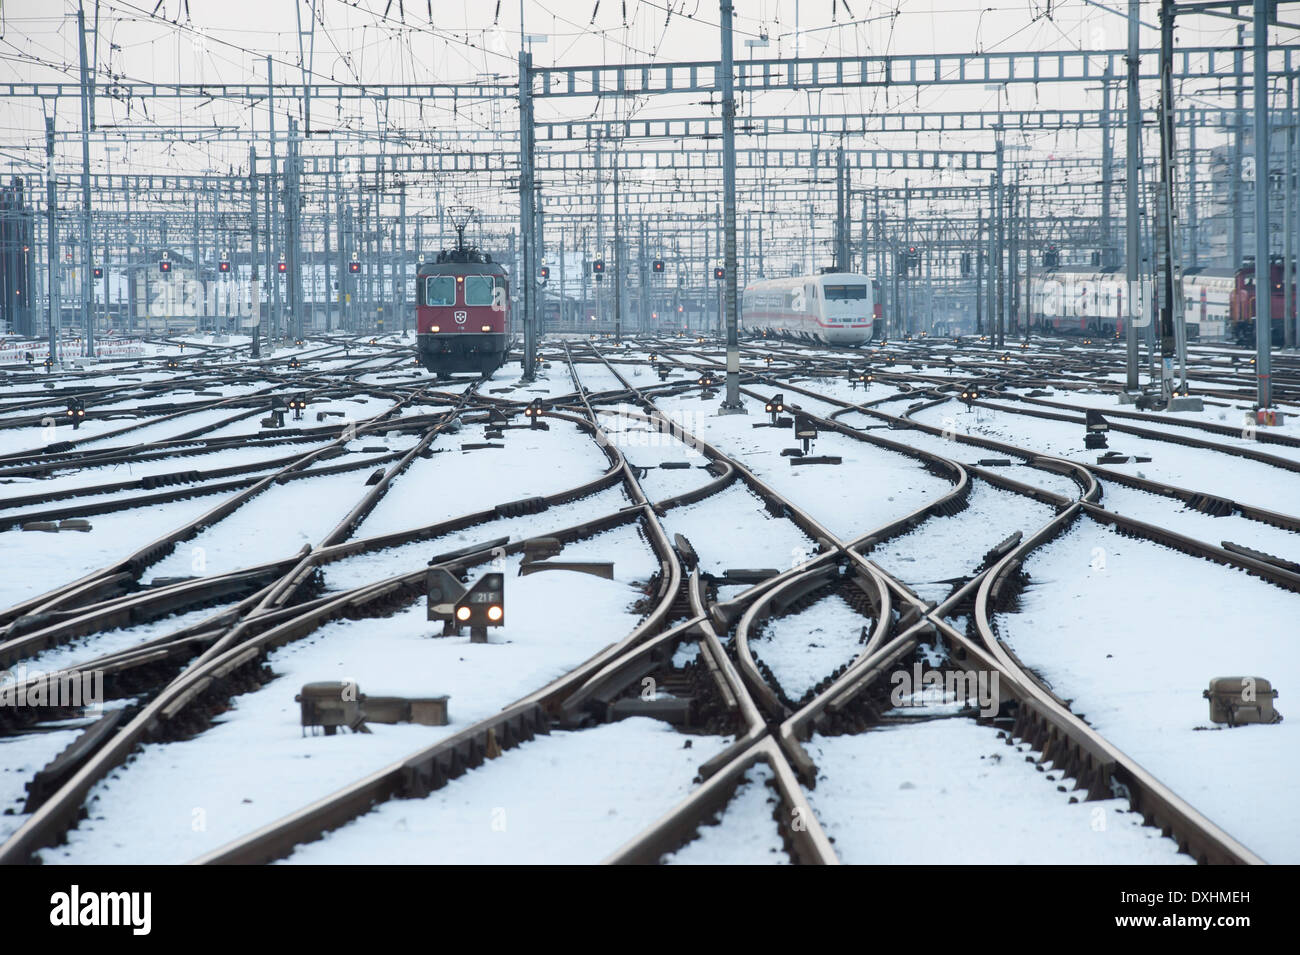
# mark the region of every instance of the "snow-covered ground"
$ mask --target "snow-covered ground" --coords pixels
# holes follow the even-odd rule
[[[1028,497],[999,489],[982,481],[973,480],[967,508],[952,516],[935,516],[907,534],[885,542],[872,549],[867,556],[885,570],[908,585],[922,598],[935,603],[940,602],[952,591],[952,579],[971,576],[985,553],[1017,531],[1028,536],[1046,524],[1054,515],[1053,509]]]
[[[802,611],[770,619],[761,634],[749,639],[751,652],[769,666],[788,699],[797,701],[838,667],[853,661],[864,648],[863,627],[870,629],[872,622],[857,612],[839,594],[831,594]]]
[[[462,451],[466,444],[487,443],[482,425],[466,425],[458,433],[439,435],[431,446],[435,453],[431,458],[416,458],[396,480],[357,531],[363,537],[435,524],[459,515],[489,509],[496,505],[529,497],[553,494],[592,480],[607,470],[610,463],[588,432],[567,421],[551,420],[549,431],[513,427],[491,442],[505,447]]]
[[[721,576],[726,569],[767,568],[783,571],[806,560],[815,550],[815,544],[791,521],[773,517],[755,494],[738,480],[727,488],[701,501],[668,511],[661,521],[668,534],[680,533],[690,541],[699,558],[702,571]]]
[[[13,530],[0,532],[0,567],[21,568],[21,573],[0,574],[0,606],[7,607],[51,590],[126,557],[138,549],[213,508],[225,499],[225,495],[207,495],[166,504],[92,516],[90,532],[65,531],[54,533]],[[191,575],[193,555],[187,545],[182,545],[182,552],[169,558],[178,569],[170,573],[154,570],[156,576]],[[258,561],[248,560],[233,566],[242,567]]]
[[[814,738],[805,746],[818,767],[817,785],[807,796],[842,862],[852,864],[931,865],[1032,864],[1159,865],[1192,864],[1191,857],[1178,854],[1177,844],[1142,824],[1141,815],[1128,811],[1127,800],[1070,803],[1074,783],[1056,770],[1037,773],[1026,746],[1007,746],[994,730],[967,718],[943,718],[913,724],[884,726],[863,734]]]
[[[27,798],[26,785],[38,771],[76,739],[79,730],[69,729],[30,733],[11,737],[0,736],[0,840],[6,839],[26,821],[27,817],[21,811]]]
[[[772,813],[779,802],[768,782],[774,776],[769,766],[760,762],[751,767],[745,774],[745,778],[715,824],[701,826],[696,839],[660,860],[666,864],[691,865],[729,865],[788,864],[789,860]]]
[[[470,725],[559,677],[607,645],[624,637],[639,621],[631,605],[640,594],[629,584],[658,565],[642,546],[641,562],[634,561],[637,538],[631,529],[622,529],[565,550],[576,559],[615,558],[616,580],[608,581],[577,573],[554,571],[518,577],[518,561],[507,561],[505,626],[489,630],[489,644],[471,644],[468,636],[440,638],[441,624],[428,622],[422,599],[388,618],[336,621],[272,653],[269,664],[279,677],[257,691],[239,696],[213,727],[190,741],[146,745],[132,760],[96,787],[90,798],[91,818],[71,834],[68,845],[43,852],[45,862],[180,863],[221,845]],[[303,684],[323,680],[353,680],[366,695],[449,696],[450,725],[442,727],[371,724],[372,734],[303,737],[295,696]],[[713,751],[687,750],[684,783]],[[638,785],[639,774],[630,767],[629,785]],[[599,767],[599,761],[581,757],[576,762]]]
[[[926,472],[918,460],[831,432],[822,433],[814,444],[812,455],[838,455],[844,460],[841,465],[792,466],[779,451],[798,444],[789,430],[751,427],[755,421],[763,420],[760,404],[747,399],[748,415],[717,415],[717,398],[703,403],[696,397],[676,397],[660,399],[656,404],[671,418],[682,423],[687,430],[735,458],[805,510],[840,538],[856,537],[912,511],[949,491],[951,484]]]
[[[1151,462],[1115,464],[1107,466],[1190,490],[1206,492],[1300,517],[1300,481],[1295,473],[1260,462],[1243,459],[1232,455],[1114,432],[1109,436],[1109,449],[1127,455],[1151,456]],[[1085,449],[1083,425],[984,408],[966,409],[956,400],[916,413],[917,420],[939,427],[949,426],[958,433],[988,437],[1028,450],[1095,464],[1102,451]]]
[[[1200,695],[1214,676],[1263,676],[1282,692],[1278,709],[1285,714],[1289,688],[1300,685],[1300,648],[1294,623],[1300,613],[1300,597],[1253,577],[1166,549],[1148,541],[1123,537],[1084,517],[1063,536],[1031,554],[1024,567],[1032,579],[1015,612],[997,617],[1003,639],[1098,731],[1206,815],[1269,862],[1300,863],[1300,816],[1294,809],[1300,778],[1295,755],[1300,749],[1300,724],[1295,720],[1229,729],[1209,722],[1208,704]],[[1224,786],[1224,778],[1242,782]]]
[[[286,861],[301,864],[593,864],[613,853],[688,794],[698,766],[730,743],[728,737],[682,736],[666,724],[645,718],[632,718],[578,732],[557,731],[537,738],[453,780],[424,799],[389,801],[322,840],[302,846]]]
[[[275,680],[234,700],[211,728],[184,742],[147,744],[95,788],[68,844],[40,851],[46,863],[184,863],[439,741],[547,684],[631,632],[658,562],[638,521],[566,546],[557,559],[612,561],[613,580],[555,570],[519,577],[520,557],[498,559],[506,578],[506,620],[485,645],[439,635],[421,599],[384,617],[335,621],[269,655]],[[1210,724],[1200,692],[1214,675],[1263,675],[1287,694],[1300,680],[1300,653],[1290,635],[1300,598],[1244,574],[1114,533],[1086,518],[1026,562],[1032,584],[998,626],[1010,646],[1112,742],[1270,862],[1300,862],[1295,722],[1228,730]],[[979,862],[1190,863],[1119,801],[1070,803],[1074,783],[942,702],[895,713],[933,719],[809,742],[820,776],[810,799],[844,862]],[[692,791],[697,769],[731,739],[683,735],[659,721],[635,719],[537,738],[419,800],[394,800],[295,854],[289,862],[599,862],[651,824]],[[269,443],[0,482],[0,501],[181,471],[248,465],[311,453],[340,422],[373,419],[413,393],[400,418],[442,412],[472,381],[437,381],[411,364],[410,353],[313,341],[227,366],[232,344],[184,351],[182,374],[158,370],[175,346],[148,346],[151,365],[93,367],[58,384],[111,389],[80,431],[57,428],[57,439],[87,439],[92,448],[127,447],[217,425],[205,438],[258,434],[262,412],[230,405],[186,412],[169,421],[107,416],[172,401],[196,408],[228,398],[308,393],[304,426],[322,431],[308,443]],[[721,398],[690,393],[655,398],[663,412],[743,464],[847,541],[945,496],[952,486],[911,457],[831,432],[819,436],[811,453],[844,457],[843,465],[795,467],[779,451],[798,444],[789,430],[751,427],[767,420],[760,402],[746,396],[747,415],[718,415]],[[407,530],[590,481],[609,467],[596,439],[571,423],[550,420],[550,430],[508,429],[502,450],[460,450],[485,438],[482,423],[443,434],[390,487],[355,537]],[[367,492],[374,465],[335,475],[316,474],[270,488],[145,572],[142,579],[213,574],[287,557],[321,540]],[[0,532],[3,607],[103,567],[228,499],[213,495],[91,518],[91,533]],[[974,480],[967,510],[928,521],[867,555],[928,600],[938,601],[1008,534],[1041,528],[1053,508]],[[880,402],[895,415],[921,399],[886,382],[853,389],[839,368],[958,381],[988,376],[989,351],[894,345],[857,351],[752,342],[742,356],[747,373],[790,375],[788,363],[763,364],[763,348],[787,359],[814,357],[838,378],[795,377],[823,399],[785,390],[786,404],[829,416],[842,402]],[[662,515],[663,529],[690,539],[707,574],[740,567],[783,570],[809,557],[815,543],[738,481],[718,494]],[[1227,436],[1212,438],[1222,453],[1111,433],[1112,449],[1153,456],[1151,464],[1114,466],[1176,484],[1300,515],[1300,484],[1291,473],[1235,456],[1241,446],[1298,459],[1300,452]],[[629,495],[617,485],[579,501],[324,565],[329,593],[421,570],[434,555],[498,538],[529,539],[626,508]],[[761,627],[750,644],[793,700],[861,652],[865,619],[837,593]],[[450,696],[450,726],[371,725],[372,734],[304,737],[294,696],[305,682],[350,678],[368,695]],[[667,863],[785,863],[769,766],[754,765],[727,806]],[[711,482],[704,455],[608,405],[601,423],[655,502]],[[1215,544],[1223,539],[1300,560],[1300,536],[1238,517],[1211,518],[1168,499],[1108,483],[1102,505]],[[968,410],[955,400],[917,414],[926,423],[1092,464],[1080,426],[1019,415],[1014,401],[994,399],[1000,408]],[[211,607],[82,638],[27,660],[28,669],[55,670],[158,638],[220,612]],[[23,784],[75,736],[62,727],[0,739],[0,808],[21,809]],[[554,348],[536,383],[522,383],[517,361],[500,368],[478,393],[520,402],[571,397],[576,386]],[[962,463],[999,454],[852,412],[840,421]],[[317,462],[316,470],[408,450],[421,436],[377,430],[348,442],[349,456]],[[0,413],[25,416],[63,407],[39,382],[0,382]],[[659,386],[646,346],[595,345],[636,388]],[[716,344],[684,339],[658,353],[691,366],[674,383],[719,366]],[[991,469],[1073,500],[1080,494],[1072,480],[1017,462]],[[1235,425],[1245,404],[1234,402],[1156,426],[1179,435],[1193,418]],[[29,427],[0,431],[0,453],[38,450],[50,435]],[[578,378],[592,394],[624,388],[603,363],[582,362]],[[1116,399],[1098,392],[1052,391],[1051,400],[1104,409]],[[1056,378],[1055,351],[1031,352],[1035,369]],[[134,489],[69,500],[70,506],[140,494]],[[680,667],[699,655],[690,639],[673,656]],[[141,385],[175,379],[172,391],[146,394]],[[0,840],[24,820],[0,814]],[[721,586],[718,599],[735,597],[750,585]]]

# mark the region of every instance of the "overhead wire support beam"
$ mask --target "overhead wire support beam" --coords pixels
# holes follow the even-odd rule
[[[1100,82],[1108,69],[1115,74],[1128,56],[1126,51],[1046,51],[878,55],[866,56],[749,60],[734,65],[735,90],[744,93],[842,88],[964,85],[974,83]],[[533,91],[536,98],[616,96],[717,92],[722,88],[720,63],[714,61],[540,67],[532,73],[537,83]],[[1188,47],[1178,52],[1172,78],[1200,80],[1238,76],[1230,52],[1220,47]],[[1269,76],[1284,76],[1300,65],[1300,50],[1286,46],[1272,48],[1283,57],[1280,67],[1269,69]],[[1158,49],[1147,49],[1138,54],[1147,65],[1140,78],[1159,79]]]
[[[726,364],[726,392],[720,411],[724,414],[745,413],[739,394],[739,370],[737,288],[736,205],[736,164],[734,130],[735,120],[735,95],[732,83],[733,71],[732,43],[733,39],[732,19],[733,11],[732,0],[720,0],[721,24],[723,155],[723,213],[724,273],[723,277],[727,351]]]
[[[524,329],[523,381],[530,382],[535,379],[536,347],[536,281],[537,271],[534,260],[535,212],[534,171],[534,148],[532,134],[533,106],[531,74],[531,54],[522,48],[519,53],[519,81],[518,89],[520,116],[519,136],[520,144],[519,173],[521,268],[517,279],[521,291],[522,321]]]

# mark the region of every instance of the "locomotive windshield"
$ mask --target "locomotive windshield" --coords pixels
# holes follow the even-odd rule
[[[426,277],[425,288],[425,305],[432,306],[455,306],[455,282],[453,276],[441,275],[434,275]]]
[[[865,284],[845,285],[829,285],[825,286],[825,298],[830,301],[866,300],[867,296],[867,290]]]
[[[493,295],[494,281],[492,276],[467,276],[465,282],[465,305],[470,306],[489,306],[493,304]]]

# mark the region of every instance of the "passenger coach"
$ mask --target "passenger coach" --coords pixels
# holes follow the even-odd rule
[[[743,292],[740,328],[752,332],[774,334],[838,345],[856,345],[870,340],[873,334],[875,307],[871,278],[861,274],[830,272],[817,275],[759,281],[747,287]]]

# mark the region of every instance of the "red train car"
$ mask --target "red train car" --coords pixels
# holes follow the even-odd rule
[[[417,355],[424,368],[442,378],[458,372],[471,372],[486,377],[502,365],[509,349],[511,328],[509,275],[503,266],[492,261],[491,256],[464,245],[462,237],[456,249],[440,252],[434,262],[422,265],[417,272]]]
[[[1230,319],[1235,339],[1244,346],[1255,343],[1255,320],[1257,316],[1255,269],[1253,261],[1248,261],[1236,274],[1235,288],[1230,297]],[[1271,335],[1273,345],[1279,347],[1283,344],[1284,336],[1283,318],[1284,308],[1284,274],[1282,258],[1275,256],[1270,259],[1269,280]],[[1295,317],[1294,304],[1291,319]]]

